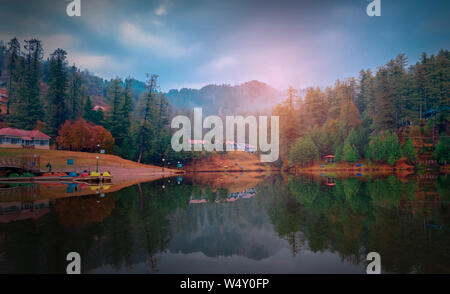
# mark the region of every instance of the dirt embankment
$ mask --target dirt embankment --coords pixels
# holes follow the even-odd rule
[[[180,171],[164,168],[152,165],[146,164],[141,164],[133,161],[127,160],[115,155],[83,152],[79,152],[58,150],[19,149],[0,149],[0,156],[18,158],[23,155],[30,155],[37,154],[40,158],[40,168],[45,171],[47,163],[51,163],[52,171],[56,172],[61,171],[67,172],[72,171],[80,172],[84,170],[93,171],[97,170],[97,156],[99,157],[98,162],[98,168],[100,172],[109,171],[113,176],[113,184],[124,184],[126,183],[130,185],[148,180],[149,181],[165,176],[170,176]],[[73,159],[74,166],[67,166],[67,159]]]
[[[184,170],[191,172],[247,172],[251,171],[256,172],[260,172],[270,170],[279,170],[266,163],[260,161],[259,155],[249,153],[241,151],[232,151],[225,154],[211,153],[208,157],[204,157],[196,160],[185,166]]]

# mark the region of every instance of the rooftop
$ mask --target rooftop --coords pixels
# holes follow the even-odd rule
[[[30,130],[32,131],[10,128],[3,128],[1,129],[0,130],[0,136],[13,136],[24,137],[28,140],[36,138],[41,138],[50,139],[50,137],[42,132],[38,130]]]

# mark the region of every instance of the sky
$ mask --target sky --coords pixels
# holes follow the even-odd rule
[[[81,16],[70,17],[65,13],[69,0],[0,0],[0,39],[6,42],[14,36],[21,40],[36,37],[43,41],[46,57],[58,47],[67,50],[69,62],[104,78],[129,77],[145,80],[146,72],[159,74],[159,85],[163,91],[182,88],[199,88],[210,83],[235,85],[254,80],[265,82],[281,91],[290,86],[301,88],[332,85],[336,79],[343,79],[357,75],[362,68],[376,69],[400,53],[405,53],[413,65],[423,52],[436,53],[441,49],[450,49],[450,0],[423,1],[419,0],[381,0],[381,16],[370,17],[365,13],[370,0],[313,0],[309,1],[221,0],[81,0]]]

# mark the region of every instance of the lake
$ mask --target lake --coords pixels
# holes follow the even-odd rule
[[[316,176],[269,175],[264,173],[200,173],[194,175],[164,179],[132,186],[113,192],[108,192],[108,187],[57,184],[4,185],[0,187],[0,273],[66,273],[66,255],[72,251],[80,253],[82,273],[366,273],[366,255],[372,251],[380,253],[383,273],[450,273],[450,208],[449,177],[445,175],[421,175],[373,177],[362,175],[351,175],[346,177]],[[71,197],[83,191],[84,195]]]

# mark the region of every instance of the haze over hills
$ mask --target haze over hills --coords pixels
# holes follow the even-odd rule
[[[272,107],[276,104],[284,100],[285,93],[281,92],[262,82],[254,80],[240,85],[233,86],[229,85],[208,85],[200,89],[189,89],[185,88],[178,90],[170,90],[166,95],[172,105],[176,107],[189,108],[202,107],[204,114],[219,114],[226,115],[247,112],[263,111]]]
[[[164,94],[169,100],[170,104],[176,108],[191,109],[195,107],[201,107],[204,114],[208,115],[212,114],[227,115],[243,113],[249,113],[270,111],[276,105],[286,99],[287,91],[280,91],[263,82],[253,80],[239,85],[221,84],[223,85],[210,84],[198,89],[187,88],[173,89]],[[136,99],[146,91],[145,83],[137,80],[133,80],[132,85],[133,94]],[[306,89],[299,89],[297,93],[298,96],[304,97],[306,93]]]

